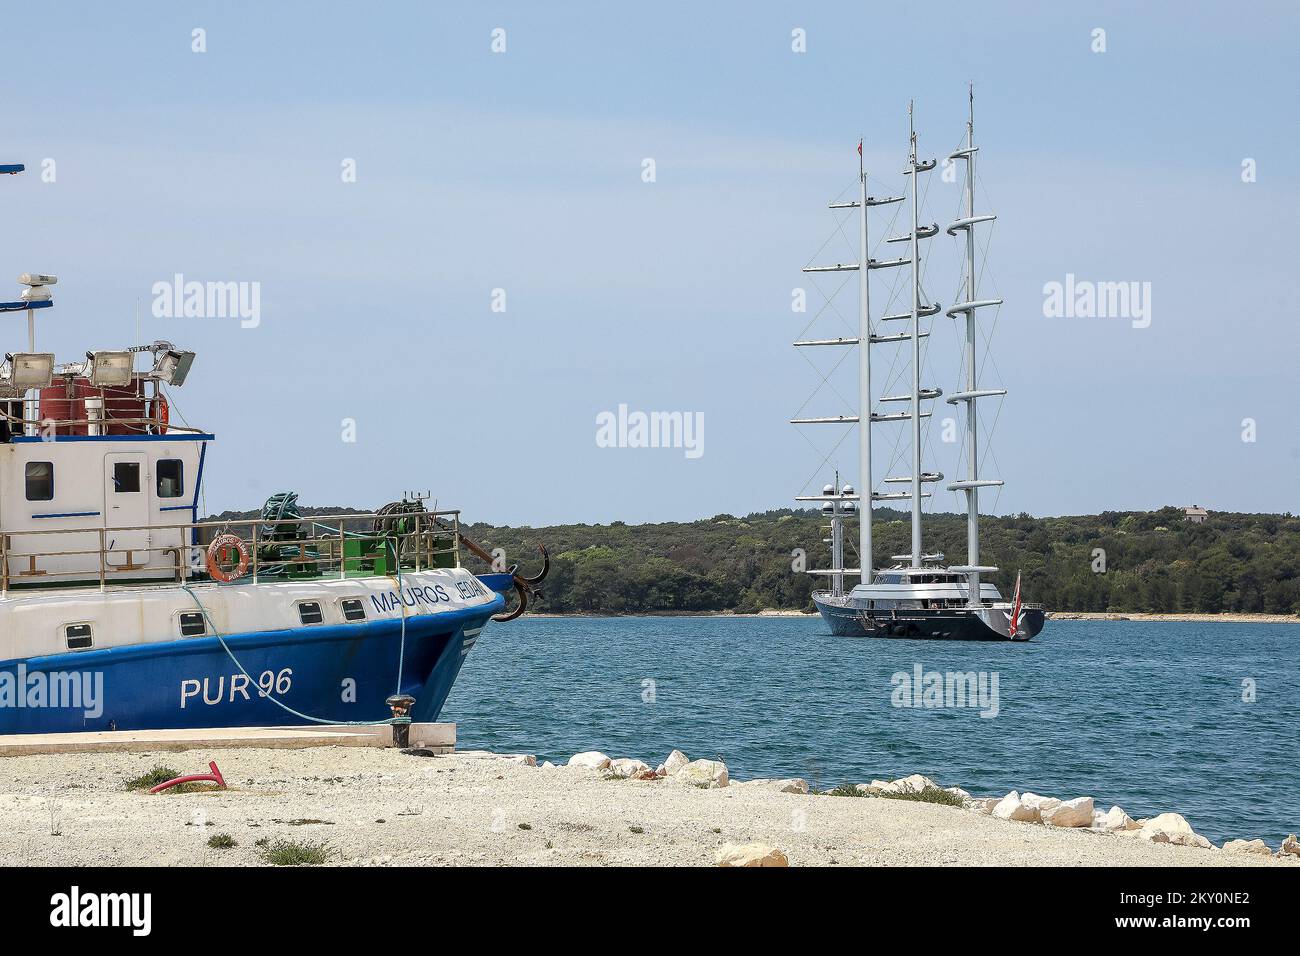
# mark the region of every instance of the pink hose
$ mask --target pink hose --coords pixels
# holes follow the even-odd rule
[[[220,789],[226,789],[226,784],[215,762],[210,760],[209,765],[211,772],[206,774],[201,773],[181,776],[160,784],[150,789],[150,793],[157,793],[183,783],[194,782],[215,782]]]

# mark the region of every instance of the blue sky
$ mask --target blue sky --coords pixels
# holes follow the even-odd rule
[[[7,51],[0,161],[28,163],[29,174],[0,182],[2,283],[29,269],[58,273],[57,307],[42,318],[41,342],[64,358],[133,342],[138,299],[142,339],[166,338],[199,351],[194,375],[175,396],[187,419],[219,435],[208,469],[208,509],[253,508],[275,490],[296,489],[306,503],[374,507],[418,486],[474,519],[531,524],[682,519],[778,507],[828,476],[812,446],[788,423],[821,378],[790,345],[809,318],[790,313],[791,289],[814,287],[800,271],[836,227],[826,203],[854,184],[859,135],[880,190],[903,188],[907,99],[915,98],[922,154],[945,155],[963,135],[966,81],[976,82],[982,208],[995,210],[986,290],[1005,298],[992,342],[999,381],[1010,390],[991,440],[1005,486],[996,510],[1064,514],[1198,502],[1214,510],[1292,511],[1300,447],[1293,373],[1297,359],[1295,43],[1300,17],[1292,4],[921,4],[534,4],[70,4],[6,17],[35,20]],[[153,319],[151,285],[178,272],[188,279],[261,283],[262,324],[244,330],[234,318]],[[1043,317],[1043,285],[1066,278],[1152,283],[1152,324],[1139,330],[1123,319]],[[596,415],[619,407],[704,414],[704,451],[597,447]],[[926,383],[956,389],[956,329],[937,317]],[[956,261],[947,239],[932,252],[933,295],[951,305]],[[948,221],[960,189],[933,177],[925,219]],[[930,466],[954,475],[952,447],[933,443]],[[853,440],[830,459],[856,481]],[[834,415],[845,410],[825,391],[804,411]],[[9,350],[23,346],[22,322],[10,317]],[[491,30],[506,30],[506,53],[491,53]],[[356,419],[357,442],[341,441],[343,418]],[[205,29],[207,52],[191,52],[192,29]],[[807,53],[791,52],[794,28],[806,30]],[[1243,159],[1257,161],[1258,181],[1242,183]],[[1093,29],[1106,30],[1106,53],[1091,52]],[[344,159],[356,159],[357,182],[341,182]],[[1243,418],[1256,420],[1257,441],[1241,441]],[[507,290],[504,314],[489,308],[495,288]],[[656,182],[641,181],[645,157],[656,160]],[[844,367],[832,378],[846,395],[854,386]],[[44,159],[56,161],[55,183],[40,180]],[[959,502],[942,492],[932,507],[954,511]],[[839,435],[804,432],[824,449]]]

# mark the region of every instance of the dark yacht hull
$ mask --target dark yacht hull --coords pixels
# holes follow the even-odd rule
[[[850,604],[828,601],[814,595],[814,603],[834,635],[844,636],[910,639],[993,641],[1029,641],[1040,632],[1045,622],[1045,611],[1035,608],[1023,608],[1015,637],[1009,633],[1009,614],[998,609],[967,609],[963,608],[884,610],[874,611],[857,608]]]

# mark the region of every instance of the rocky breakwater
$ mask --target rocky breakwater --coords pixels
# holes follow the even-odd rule
[[[1016,824],[1026,824],[1056,829],[1088,831],[1100,835],[1228,853],[1251,854],[1286,859],[1300,858],[1300,841],[1290,835],[1276,851],[1259,839],[1228,840],[1221,848],[1196,832],[1182,815],[1168,811],[1149,818],[1132,819],[1119,805],[1103,811],[1091,796],[1060,798],[1014,790],[1002,796],[974,796],[960,787],[941,787],[933,778],[917,773],[891,780],[872,779],[868,784],[844,785],[819,793],[810,790],[808,782],[801,778],[732,780],[724,761],[709,759],[690,760],[681,750],[674,750],[652,769],[648,763],[635,758],[612,758],[596,750],[575,754],[567,761],[566,767],[597,772],[609,779],[662,782],[708,790],[728,787],[761,788],[774,792],[814,796],[844,796],[917,801],[945,805]],[[727,844],[718,849],[715,862],[720,866],[785,866],[789,863],[782,849],[764,844]],[[514,757],[519,761],[536,762],[532,757]]]
[[[1262,840],[1228,840],[1221,848],[1196,832],[1183,816],[1174,812],[1165,812],[1149,818],[1133,819],[1118,805],[1104,812],[1097,808],[1093,798],[1086,796],[1063,800],[1027,792],[1012,791],[1002,797],[971,797],[965,804],[967,809],[1003,820],[1065,828],[1076,828],[1154,843],[1165,843],[1207,850],[1300,858],[1300,843],[1293,834],[1284,840],[1276,853]]]
[[[732,781],[725,763],[720,760],[703,759],[691,760],[681,751],[675,749],[653,769],[645,762],[632,758],[611,758],[602,752],[590,751],[575,754],[567,761],[567,767],[596,771],[610,779],[626,779],[636,781],[667,781],[674,784],[702,789],[716,789],[730,786],[761,787],[785,793],[808,794],[808,781],[799,778],[750,780],[742,783]],[[788,867],[788,860],[783,850],[764,844],[735,844],[727,843],[718,849],[715,862],[721,867]],[[542,767],[555,766],[545,762]]]

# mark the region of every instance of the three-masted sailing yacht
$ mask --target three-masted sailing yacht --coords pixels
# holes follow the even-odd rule
[[[921,243],[938,234],[938,224],[921,224],[919,178],[936,168],[936,160],[918,160],[917,139],[909,105],[909,197],[869,197],[861,146],[859,150],[859,199],[831,204],[831,208],[858,210],[860,261],[804,268],[809,273],[857,271],[859,291],[858,337],[796,341],[795,346],[858,346],[859,415],[793,419],[793,424],[856,424],[859,440],[860,494],[848,486],[825,486],[821,495],[801,496],[798,500],[819,502],[830,519],[833,567],[809,572],[830,577],[830,588],[813,592],[813,601],[835,635],[976,640],[1029,640],[1041,631],[1046,616],[1042,606],[1021,602],[1018,574],[1014,600],[1004,601],[995,585],[981,579],[999,569],[980,564],[979,489],[1003,485],[1002,480],[980,476],[977,405],[980,399],[1005,395],[1005,390],[978,387],[977,320],[980,310],[1000,305],[1003,300],[978,298],[974,228],[997,217],[975,212],[975,156],[972,89],[965,146],[951,154],[950,161],[965,161],[965,211],[945,229],[949,236],[965,238],[965,254],[961,300],[946,310],[947,317],[965,321],[964,382],[946,403],[965,407],[965,476],[948,484],[946,489],[964,493],[967,509],[967,559],[964,565],[944,566],[944,554],[923,552],[921,503],[931,492],[922,489],[943,480],[942,474],[922,470],[922,419],[931,415],[921,404],[943,396],[939,388],[921,386],[923,319],[937,314],[943,307],[923,300],[921,284]],[[872,424],[906,422],[910,433],[910,475],[884,477],[883,484],[907,486],[907,490],[875,492],[872,467]],[[890,566],[874,569],[871,519],[875,501],[908,501],[911,513],[911,546],[909,554],[892,556]],[[880,323],[907,322],[907,332],[874,335],[870,307],[870,278],[873,270],[910,268],[911,309],[881,316]],[[910,205],[910,230],[885,241],[906,244],[910,254],[894,259],[871,259],[868,238],[868,210],[905,201]],[[909,351],[910,392],[873,399],[871,377],[872,348],[900,345]],[[855,510],[859,516],[859,569],[844,568],[844,522]],[[875,402],[905,406],[906,411],[874,412]],[[846,591],[845,578],[857,574],[861,582]]]

